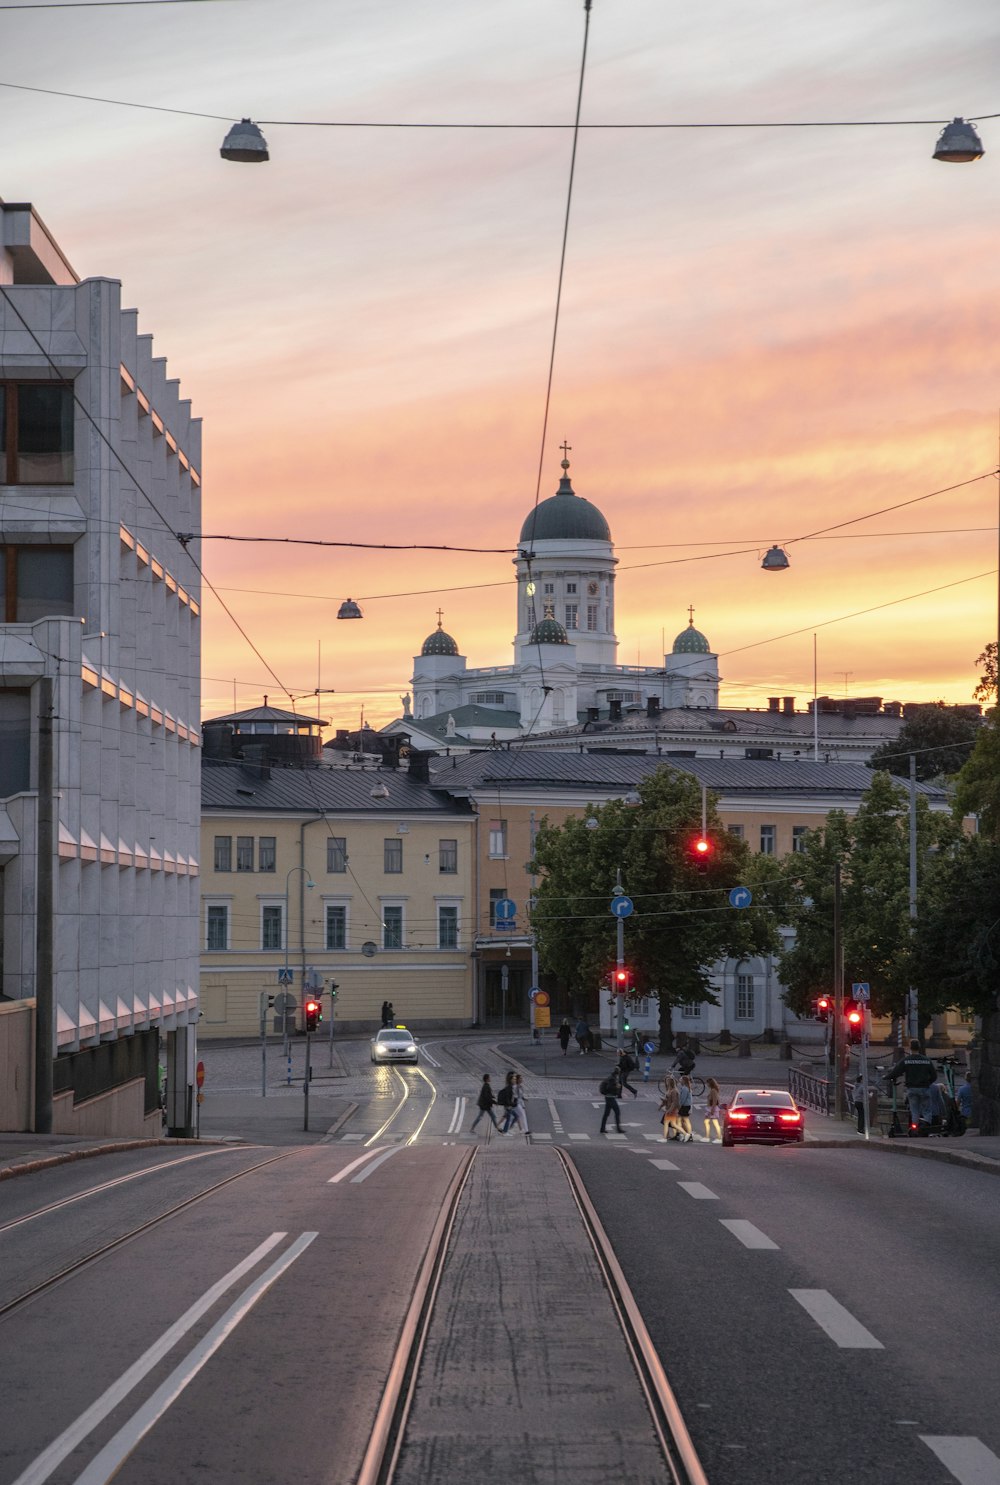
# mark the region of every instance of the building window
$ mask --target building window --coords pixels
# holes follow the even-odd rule
[[[5,484],[68,484],[73,482],[73,394],[71,385],[51,382],[8,382],[0,384],[0,470]]]
[[[565,606],[565,627],[567,631],[578,629],[578,615],[579,607],[577,603],[567,603]]]
[[[487,692],[474,693],[472,697],[473,702],[488,705],[503,705],[505,698],[505,693],[497,691],[485,691]],[[533,618],[529,618],[529,623],[533,626],[534,622]]]
[[[263,950],[280,950],[283,946],[284,941],[283,924],[284,910],[282,905],[265,905],[262,909],[262,935],[261,946]]]
[[[347,869],[347,855],[346,838],[342,837],[329,836],[327,840],[327,873],[344,873]]]
[[[451,839],[441,839],[439,843],[439,872],[443,874],[457,874],[458,868],[458,841]]]
[[[804,826],[792,826],[792,853],[803,853],[806,849],[809,828]]]
[[[0,546],[0,621],[11,623],[31,623],[47,617],[72,617],[74,613],[73,568],[72,546]]]
[[[728,833],[738,839],[743,840],[745,832],[743,824],[729,824],[727,828]]]
[[[31,727],[30,697],[26,690],[0,689],[0,798],[6,798],[16,793],[27,791],[30,785]]]
[[[258,844],[258,871],[263,872],[276,872],[276,837],[260,837]]]
[[[543,583],[543,595],[547,596],[554,595],[554,583]]]
[[[589,632],[596,632],[598,628],[598,604],[588,604],[587,608],[586,627]]]
[[[443,906],[438,907],[438,949],[456,949],[458,945],[458,908],[454,906]]]
[[[347,908],[343,905],[335,905],[327,904],[325,915],[325,946],[328,951],[345,950],[347,946]]]
[[[491,820],[489,828],[489,838],[488,853],[490,858],[499,859],[507,857],[507,820]]]
[[[752,975],[738,974],[736,981],[736,995],[735,1020],[753,1020],[755,1016],[755,999],[754,980]]]
[[[775,855],[775,849],[776,827],[772,824],[762,824],[760,827],[760,853],[766,855]]]
[[[535,603],[529,603],[527,607],[527,619],[526,626],[528,630],[533,630],[537,623]]]
[[[254,836],[238,836],[236,848],[236,872],[252,872],[254,868]]]
[[[577,592],[577,584],[574,582],[568,582],[566,585],[566,593],[574,596]]]
[[[383,942],[382,947],[386,950],[401,950],[403,946],[403,907],[399,905],[384,906],[382,912]]]
[[[219,872],[232,872],[232,838],[228,836],[215,836],[214,841],[214,871]]]
[[[210,951],[220,951],[229,949],[229,909],[227,905],[217,905],[209,904],[207,908],[206,923],[206,949]]]
[[[401,874],[403,870],[403,840],[398,837],[384,839],[384,873],[389,874]]]
[[[690,1002],[681,1005],[681,1015],[683,1019],[696,1019],[700,1018],[701,1012],[701,1002]]]
[[[506,889],[500,888],[491,888],[489,892],[489,925],[491,930],[495,928],[497,923],[496,914],[496,904],[507,897]]]

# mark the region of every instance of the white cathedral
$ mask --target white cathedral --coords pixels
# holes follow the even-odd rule
[[[513,665],[470,669],[455,639],[442,628],[442,616],[414,659],[411,696],[403,696],[404,717],[384,730],[409,732],[417,745],[502,741],[524,734],[552,732],[591,722],[620,720],[629,707],[653,714],[668,708],[717,708],[719,692],[718,658],[691,619],[659,666],[629,666],[617,664],[618,641],[615,630],[615,554],[608,523],[599,508],[573,491],[565,445],[559,490],[530,511],[521,528],[516,558],[517,607]]]

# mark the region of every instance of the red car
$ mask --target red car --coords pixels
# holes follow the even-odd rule
[[[802,1111],[789,1092],[783,1090],[763,1089],[759,1090],[745,1089],[736,1092],[724,1111],[722,1142],[724,1147],[752,1141],[766,1143],[802,1143],[804,1139],[804,1119]]]

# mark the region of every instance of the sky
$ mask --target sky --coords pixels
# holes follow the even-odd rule
[[[511,560],[525,515],[558,487],[561,442],[570,443],[573,487],[606,514],[619,558],[615,607],[621,664],[656,664],[693,611],[720,660],[723,705],[764,706],[769,695],[811,696],[815,677],[820,694],[968,703],[979,674],[975,658],[998,631],[998,449],[1000,430],[1000,117],[1000,7],[988,0],[720,0],[593,0],[547,435],[543,428],[573,130],[369,128],[372,124],[573,124],[586,20],[579,0],[194,0],[186,3],[0,9],[0,199],[32,202],[80,275],[114,277],[203,422],[204,533],[495,549],[491,552],[387,551],[205,540],[203,569],[259,656],[211,592],[204,592],[204,717],[270,700],[348,727],[397,717],[420,644],[442,618],[471,666],[511,663],[515,607]],[[980,117],[985,159],[962,166],[932,160],[940,121]],[[260,119],[272,159],[254,166],[221,161],[218,148],[231,121]],[[668,124],[811,125],[807,127],[652,129],[595,126]],[[761,570],[772,542],[787,547],[788,571]],[[138,109],[24,90],[45,89],[152,106]],[[336,621],[347,595],[362,603],[363,622]]]

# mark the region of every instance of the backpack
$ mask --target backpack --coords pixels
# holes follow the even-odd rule
[[[637,1069],[638,1065],[637,1061],[630,1054],[626,1053],[622,1059],[622,1065],[626,1073],[631,1072]]]
[[[498,1092],[496,1096],[496,1103],[503,1107],[509,1107],[511,1102],[511,1088],[509,1084],[505,1084]]]
[[[613,1096],[617,1091],[617,1080],[610,1076],[601,1081],[599,1087],[599,1091],[602,1095],[609,1096]]]

